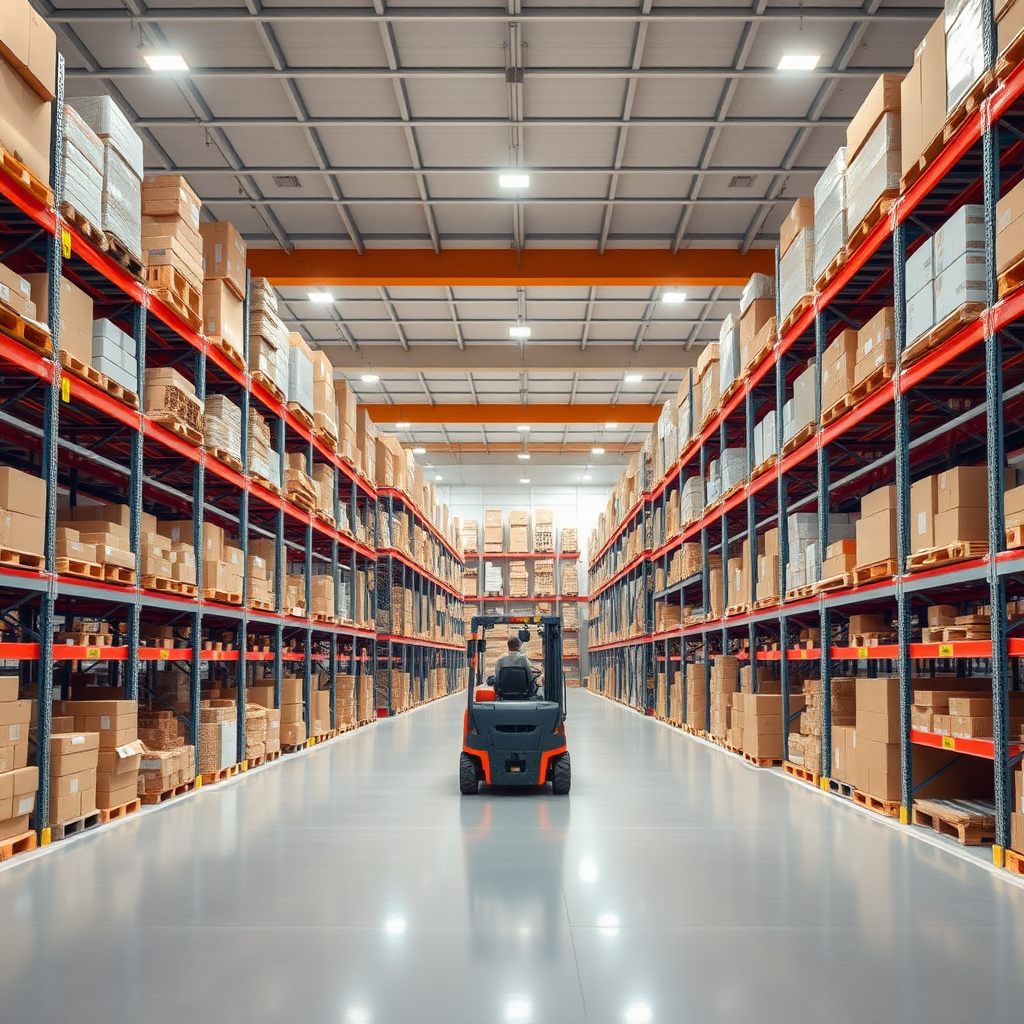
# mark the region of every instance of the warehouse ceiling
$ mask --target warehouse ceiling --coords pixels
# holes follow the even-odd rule
[[[555,249],[747,250],[773,247],[789,199],[806,194],[844,137],[846,125],[879,73],[909,69],[915,47],[942,8],[894,0],[819,4],[729,0],[710,6],[657,2],[559,3],[350,0],[341,4],[224,0],[214,7],[197,0],[150,6],[138,0],[33,0],[64,37],[69,97],[109,91],[145,138],[147,169],[181,171],[202,196],[208,217],[235,222],[251,246],[350,250]],[[433,404],[511,401],[663,402],[736,299],[735,288],[688,288],[685,304],[661,303],[662,287],[514,287],[335,287],[333,304],[314,306],[299,288],[280,289],[289,321],[322,346],[365,401]],[[154,73],[143,58],[154,53],[181,54],[189,73]],[[564,429],[564,442],[597,443],[603,423]],[[819,55],[813,72],[778,71],[782,56]],[[502,189],[498,173],[514,169],[530,174],[528,189]],[[444,430],[413,425],[412,439],[444,444]],[[510,342],[508,327],[529,323],[529,342]],[[623,374],[643,371],[644,382],[627,396]],[[481,445],[504,435],[475,426]],[[381,379],[367,388],[360,377],[369,371]]]

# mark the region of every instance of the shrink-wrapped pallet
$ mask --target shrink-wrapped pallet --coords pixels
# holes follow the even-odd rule
[[[215,448],[222,450],[237,460],[241,460],[241,409],[222,394],[207,395],[205,403],[204,428],[204,444],[207,449]]]
[[[287,337],[289,347],[288,356],[288,377],[287,400],[301,409],[312,419],[314,410],[313,395],[313,373],[312,354],[307,344],[300,334],[291,331]]]
[[[815,203],[814,216],[814,263],[816,280],[822,276],[836,257],[844,250],[847,239],[846,147],[840,147],[815,185],[814,194]]]
[[[896,112],[886,112],[848,167],[846,173],[847,211],[847,222],[851,230],[857,227],[866,218],[881,197],[898,192],[901,172],[900,131],[900,114]]]
[[[815,255],[814,226],[804,228],[791,243],[779,263],[779,299],[781,315],[784,322],[805,296],[813,295],[815,280]]]
[[[63,161],[64,165],[64,201],[70,205],[96,229],[101,229],[102,222],[104,150],[103,142],[70,104],[64,107]]]

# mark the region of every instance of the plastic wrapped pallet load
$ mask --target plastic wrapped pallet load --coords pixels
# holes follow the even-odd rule
[[[108,319],[94,320],[92,339],[92,366],[129,392],[138,393],[138,366],[137,355],[138,347],[134,338],[119,328]]]
[[[313,375],[312,352],[300,334],[292,332],[287,335],[288,347],[288,385],[287,396],[289,404],[297,406],[308,415],[309,419],[313,420]]]
[[[144,170],[143,143],[126,117],[110,96],[80,97],[73,100],[72,105],[85,122],[104,143],[103,193],[102,198],[102,230],[114,236],[132,255],[141,260],[142,256],[141,221],[141,189]]]
[[[888,112],[883,114],[879,122],[849,165],[846,172],[847,212],[847,223],[852,231],[868,217],[879,200],[898,194],[901,170],[900,135],[900,113]]]
[[[207,395],[205,403],[204,428],[204,444],[207,449],[219,449],[237,460],[241,460],[241,409],[222,394]]]
[[[814,193],[815,202],[814,215],[815,280],[820,279],[838,255],[843,252],[847,240],[846,147],[840,147],[815,186]]]
[[[64,173],[64,201],[95,228],[99,230],[102,224],[104,150],[103,143],[72,106],[66,105],[64,109],[63,159]]]
[[[946,43],[946,66],[947,112],[952,112],[980,78],[985,69],[983,27],[983,5],[981,0],[946,0],[944,7],[944,16]]]
[[[740,371],[740,323],[738,317],[730,315],[725,318],[720,327],[718,348],[719,354],[719,377],[718,386],[720,395],[725,393],[729,387],[736,379]]]
[[[336,445],[338,438],[338,404],[333,378],[333,364],[322,350],[315,350],[311,352],[313,378],[313,409],[314,429],[330,438]]]
[[[813,294],[816,277],[815,266],[815,254],[814,225],[803,228],[789,246],[781,258],[779,266],[779,302],[781,314],[784,322],[805,296],[809,297]]]

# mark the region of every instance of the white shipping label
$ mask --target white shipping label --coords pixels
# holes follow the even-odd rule
[[[35,796],[26,796],[21,798],[18,807],[18,816],[31,813],[33,810],[35,802]]]
[[[9,740],[16,742],[20,740],[21,736],[20,730],[21,728],[20,724],[14,724],[9,727]]]
[[[0,283],[0,300],[3,300],[5,302],[9,302],[10,296],[10,291],[7,285]]]
[[[111,720],[110,716],[101,716],[100,720],[101,724],[101,730],[106,731],[111,729]]]
[[[864,354],[866,355],[870,353],[873,347],[873,339],[869,338],[866,342],[864,348]]]
[[[197,230],[198,230],[200,223],[200,207],[195,204],[191,204],[190,211],[191,218]]]
[[[122,759],[133,756],[136,752],[131,744],[127,744],[116,748],[117,756]]]
[[[927,529],[927,512],[919,512],[918,517],[917,531],[920,536],[925,533]]]
[[[79,788],[79,781],[77,777],[72,779],[70,787],[70,793],[73,794],[77,793]]]
[[[219,243],[215,243],[215,263],[219,264],[223,262],[223,248],[222,243],[217,242]]]
[[[86,741],[84,735],[76,735],[72,737],[71,744],[73,746],[80,745],[84,745]]]

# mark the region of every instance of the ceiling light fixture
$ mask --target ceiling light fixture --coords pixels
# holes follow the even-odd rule
[[[637,384],[643,382],[643,374],[637,373],[625,373],[623,380],[625,384]]]
[[[788,54],[781,57],[778,66],[778,70],[789,71],[810,71],[816,68],[820,59],[820,55],[810,55]]]
[[[529,174],[521,172],[504,172],[499,175],[499,183],[500,187],[510,189],[525,189],[529,188],[530,182],[530,178]]]
[[[530,478],[521,478],[519,482],[522,484],[528,484],[531,482]]]
[[[329,291],[323,290],[312,290],[308,292],[308,298],[310,302],[318,304],[329,304],[335,301],[333,294]]]
[[[532,332],[530,326],[519,324],[509,327],[509,336],[512,338],[530,338]]]
[[[666,291],[662,296],[662,302],[666,304],[683,304],[686,300],[686,292],[675,290]]]
[[[617,422],[606,422],[605,429],[612,430],[617,429],[619,425]]]
[[[584,474],[581,479],[585,482],[589,481],[593,478],[591,474]]]
[[[368,384],[374,384],[378,383],[380,379],[379,375],[372,373],[366,373],[361,376],[361,382]]]
[[[187,72],[189,67],[182,54],[162,53],[149,53],[142,56],[152,71],[163,72]]]
[[[529,433],[531,429],[530,425],[519,425],[516,430],[521,433]]]
[[[426,453],[426,449],[423,447],[414,447],[411,452],[415,455],[421,455]]]
[[[521,452],[517,454],[517,458],[522,461],[528,461],[531,457],[529,452]]]
[[[435,475],[434,479],[436,483],[437,482],[441,482],[443,478],[442,477],[441,475]]]
[[[407,421],[400,421],[395,424],[397,430],[403,430],[408,429],[411,425],[411,423]]]
[[[605,447],[594,447],[590,450],[593,455],[605,455]]]

